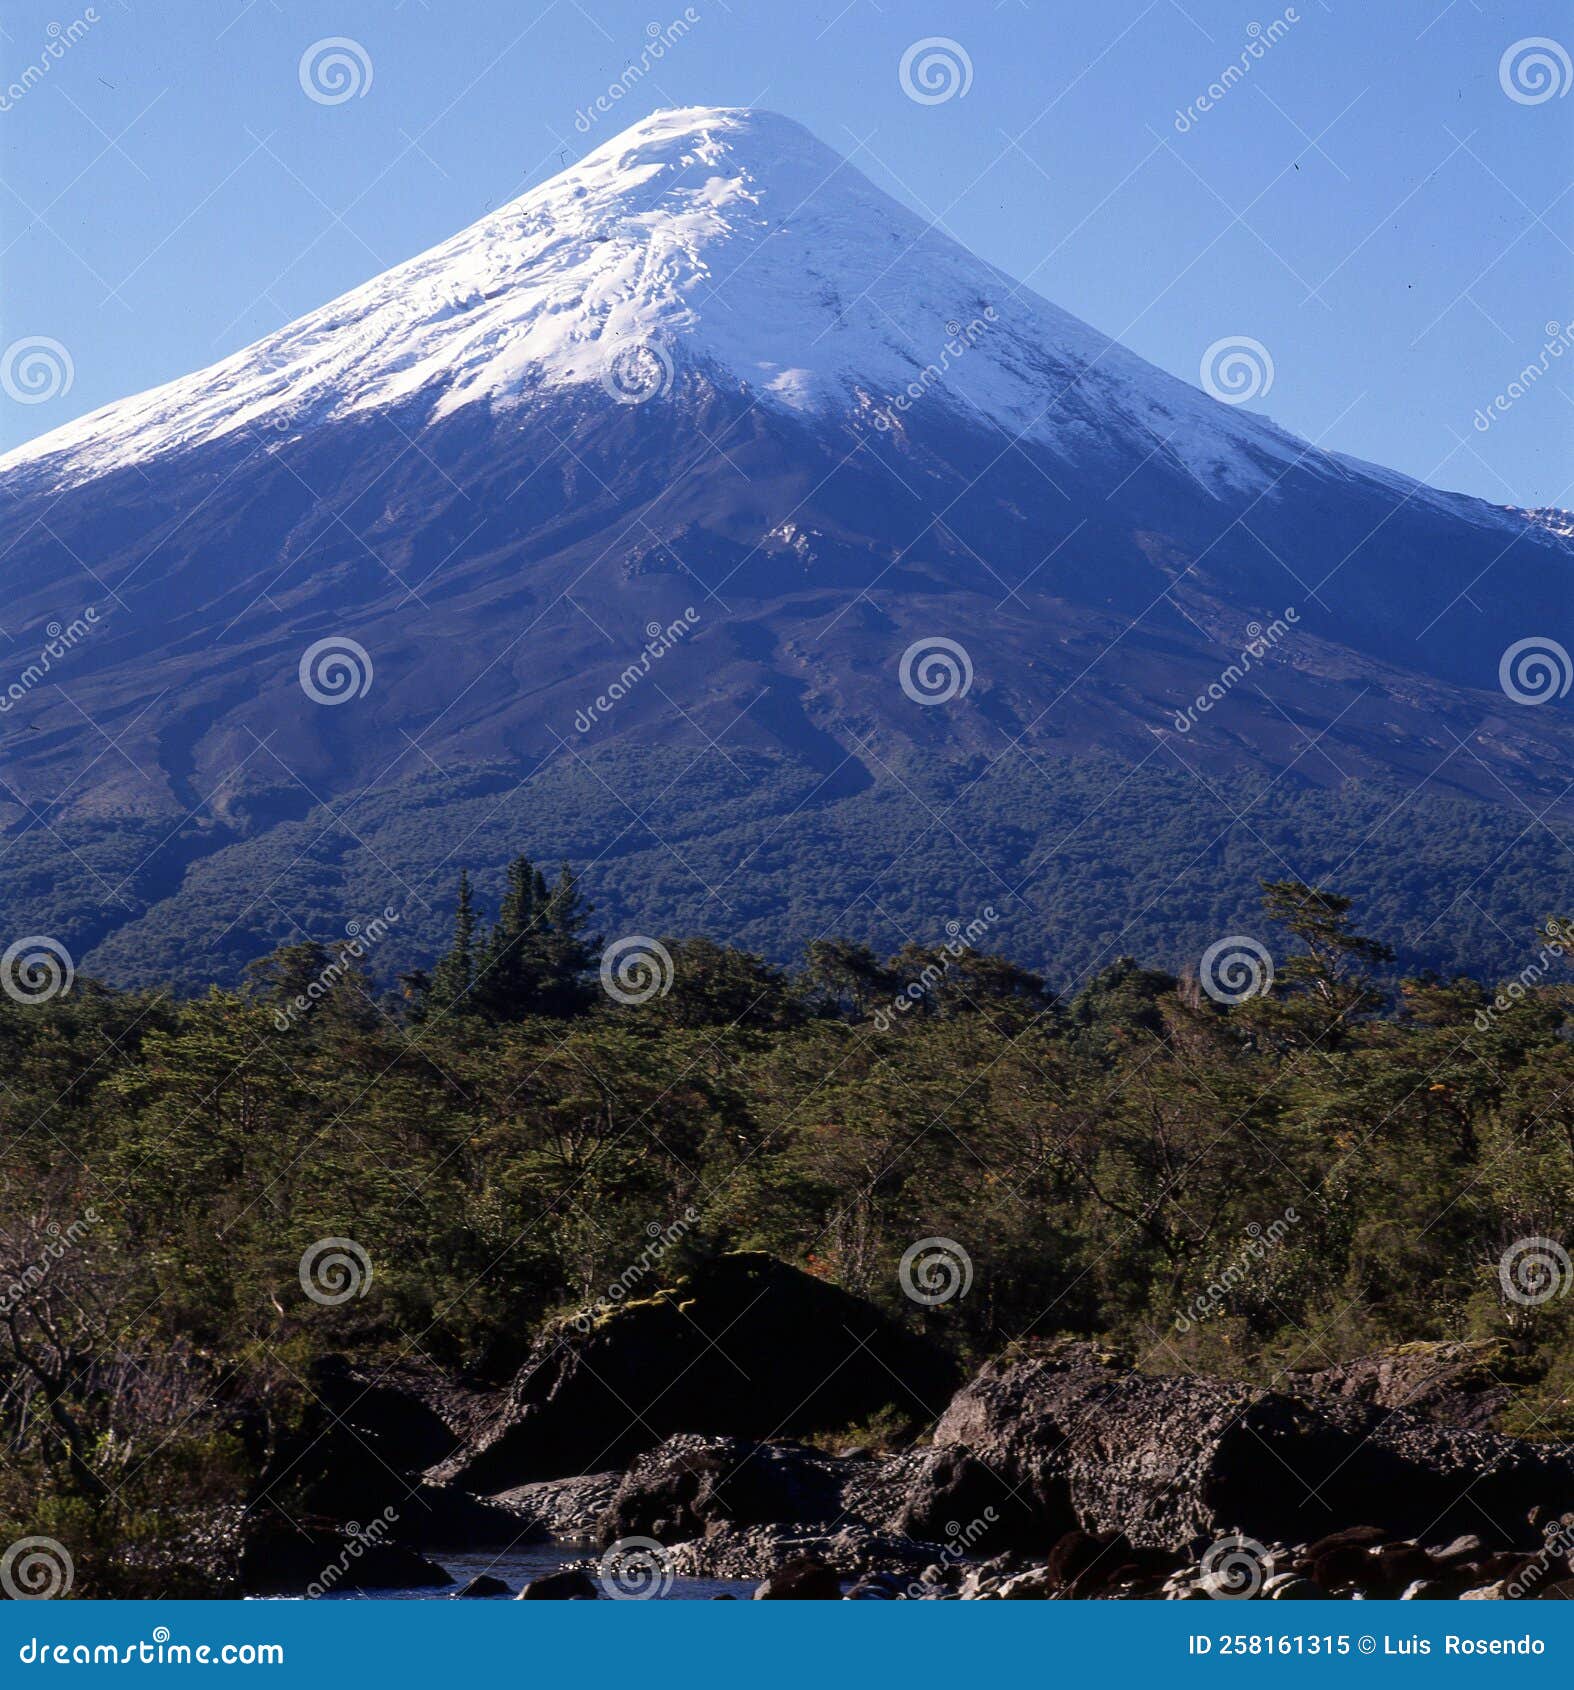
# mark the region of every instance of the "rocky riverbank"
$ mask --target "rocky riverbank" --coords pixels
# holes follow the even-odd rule
[[[239,1586],[251,1591],[449,1588],[433,1549],[571,1545],[583,1560],[528,1582],[530,1598],[662,1595],[674,1579],[754,1581],[762,1598],[976,1599],[1269,1597],[1517,1598],[1574,1595],[1574,1449],[1504,1436],[1489,1429],[1505,1372],[1480,1345],[1420,1344],[1262,1388],[1191,1376],[1155,1375],[1089,1343],[1065,1342],[995,1360],[964,1383],[942,1352],[855,1299],[763,1256],[730,1256],[653,1297],[542,1332],[513,1381],[493,1394],[461,1386],[429,1369],[326,1365],[314,1380],[324,1414],[289,1457],[302,1510],[288,1517],[259,1501],[236,1525]],[[905,1417],[917,1432],[894,1448],[839,1445],[828,1433],[880,1415]],[[493,1582],[457,1594],[511,1595]]]

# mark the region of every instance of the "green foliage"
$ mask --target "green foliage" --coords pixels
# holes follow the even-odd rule
[[[865,1296],[969,1358],[1066,1332],[1104,1336],[1152,1367],[1201,1367],[1257,1379],[1405,1339],[1489,1338],[1517,1358],[1519,1430],[1567,1433],[1574,1366],[1574,1295],[1522,1301],[1505,1293],[1499,1263],[1526,1237],[1567,1245],[1574,1194],[1574,1062],[1568,988],[1550,971],[1512,995],[1465,978],[1384,984],[1385,948],[1362,934],[1343,895],[1275,882],[1254,925],[1275,956],[1272,994],[1224,1008],[1187,980],[1116,957],[1063,1002],[1030,970],[979,949],[819,941],[798,973],[704,938],[670,939],[671,988],[631,1006],[600,991],[586,905],[567,869],[552,882],[518,857],[488,930],[466,876],[447,952],[402,999],[347,966],[310,996],[338,953],[296,940],[251,969],[244,988],[182,1001],[79,983],[66,998],[27,1008],[0,999],[0,1280],[0,1422],[9,1452],[0,1505],[6,1523],[71,1540],[97,1593],[146,1588],[150,1567],[187,1566],[194,1519],[269,1495],[269,1462],[300,1417],[309,1370],[332,1354],[462,1370],[477,1384],[505,1381],[544,1320],[599,1304],[658,1234],[681,1220],[684,1253],[763,1248]],[[904,1295],[897,1266],[911,1244],[955,1239],[972,1264],[968,1294],[928,1308]],[[321,1240],[353,1240],[370,1272],[343,1300],[313,1299],[302,1259]]]

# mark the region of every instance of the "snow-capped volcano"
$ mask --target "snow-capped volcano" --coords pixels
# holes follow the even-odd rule
[[[1376,897],[1375,927],[1413,933],[1416,962],[1496,967],[1531,921],[1568,903],[1549,827],[1574,748],[1555,661],[1547,697],[1513,691],[1501,666],[1528,641],[1568,639],[1572,540],[1560,514],[1494,508],[1322,450],[1154,368],[969,253],[791,121],[748,110],[659,112],[456,236],[210,368],[101,410],[0,459],[0,578],[11,680],[0,674],[0,932],[55,934],[81,963],[121,979],[227,977],[272,943],[398,902],[401,967],[442,939],[442,900],[461,862],[481,878],[519,850],[580,862],[612,931],[710,930],[780,956],[816,933],[848,932],[890,949],[986,902],[1002,916],[992,943],[1057,971],[1096,965],[1110,945],[1158,958],[1248,927],[1260,877],[1319,878]],[[356,685],[325,700],[310,665],[324,649],[348,660]],[[943,699],[924,696],[922,653],[937,653]],[[1463,840],[1513,866],[1490,879]]]
[[[767,405],[809,415],[851,415],[888,427],[913,390],[1019,437],[1040,441],[1066,461],[1122,435],[1173,455],[1206,480],[1258,487],[1306,447],[1268,424],[1168,376],[990,266],[876,187],[853,165],[789,118],[740,108],[690,108],[656,113],[456,236],[208,369],[103,409],[0,459],[0,474],[34,466],[67,485],[118,466],[247,430],[298,428],[415,400],[433,422],[475,403],[508,409],[596,383],[635,396],[641,383],[691,371]]]

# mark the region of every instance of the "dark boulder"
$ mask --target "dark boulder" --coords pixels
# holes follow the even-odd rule
[[[481,1411],[482,1398],[445,1382],[433,1369],[363,1368],[336,1354],[316,1361],[308,1373],[312,1405],[294,1434],[284,1440],[259,1485],[259,1495],[297,1512],[362,1525],[381,1519],[380,1534],[389,1542],[422,1549],[460,1543],[478,1547],[504,1548],[545,1539],[543,1525],[521,1512],[483,1502],[462,1489],[420,1482],[422,1471],[459,1449],[461,1434]]]
[[[1195,1378],[1146,1376],[1085,1344],[1066,1344],[1033,1359],[993,1363],[956,1396],[934,1432],[936,1448],[962,1448],[1015,1488],[1050,1497],[1062,1482],[1083,1528],[1094,1532],[1124,1531],[1136,1546],[1180,1550],[1238,1532],[1264,1542],[1303,1542],[1355,1521],[1369,1521],[1382,1540],[1470,1531],[1503,1548],[1536,1541],[1528,1522],[1532,1507],[1563,1509],[1574,1501],[1574,1454],[1550,1446],[1446,1427],[1403,1409],[1383,1409],[1337,1396],[1298,1396]]]
[[[788,1562],[759,1585],[754,1594],[756,1600],[783,1599],[841,1600],[840,1581],[835,1571],[813,1556],[799,1556]]]
[[[374,1525],[357,1534],[322,1522],[293,1521],[268,1512],[250,1517],[243,1526],[239,1554],[239,1590],[247,1596],[284,1595],[323,1596],[358,1591],[441,1588],[454,1583],[449,1573],[412,1549],[386,1541]]]
[[[1038,1548],[1077,1526],[1065,1477],[1017,1467],[1008,1477],[957,1444],[931,1451],[918,1461],[908,1481],[907,1500],[894,1518],[895,1529],[908,1536],[954,1544],[960,1554],[989,1554],[1005,1548]]]
[[[667,1544],[699,1536],[713,1523],[726,1521],[737,1525],[780,1524],[831,1520],[841,1511],[841,1481],[834,1462],[800,1446],[767,1445],[736,1438],[682,1435],[669,1439],[636,1460],[598,1526],[597,1535],[604,1546],[627,1536],[648,1536]]]
[[[1123,1533],[1096,1534],[1074,1529],[1063,1534],[1051,1548],[1046,1564],[1047,1581],[1051,1588],[1067,1597],[1086,1597],[1096,1593],[1110,1583],[1114,1575],[1129,1565],[1134,1551]]]
[[[717,1257],[669,1287],[586,1320],[560,1322],[543,1333],[489,1421],[428,1476],[484,1494],[542,1479],[625,1464],[664,1438],[681,1432],[794,1437],[863,1422],[893,1404],[908,1416],[928,1421],[943,1406],[956,1382],[954,1367],[941,1352],[861,1300],[760,1252]]]
[[[583,1569],[571,1568],[545,1574],[528,1582],[519,1592],[518,1600],[552,1600],[599,1599],[600,1593],[594,1580]]]
[[[507,1584],[501,1579],[489,1574],[480,1574],[473,1577],[460,1589],[454,1593],[455,1599],[470,1599],[508,1597],[511,1593]]]

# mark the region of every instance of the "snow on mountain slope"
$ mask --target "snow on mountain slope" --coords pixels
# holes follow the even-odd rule
[[[1361,471],[1167,375],[1006,277],[875,187],[857,168],[789,119],[745,109],[690,108],[656,113],[457,236],[209,368],[95,412],[0,458],[0,474],[69,487],[120,466],[262,426],[291,429],[406,400],[427,405],[431,421],[478,402],[503,407],[607,380],[619,357],[649,346],[655,357],[793,412],[856,418],[869,425],[911,382],[988,425],[1038,440],[1072,463],[1116,437],[1169,453],[1213,489],[1254,492],[1306,453],[1336,474]]]

